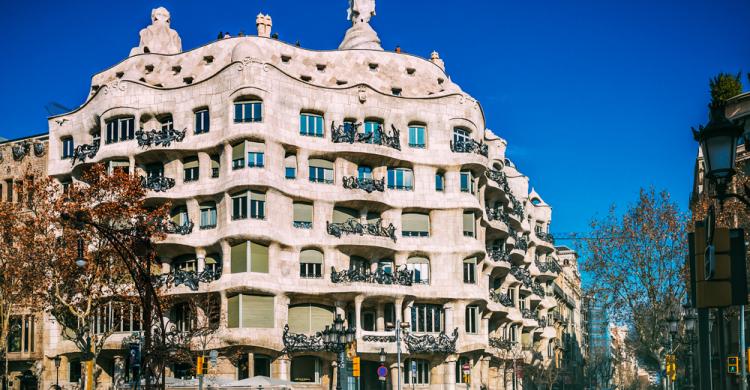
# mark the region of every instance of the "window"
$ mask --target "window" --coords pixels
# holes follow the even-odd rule
[[[243,191],[242,193],[236,194],[232,196],[232,220],[247,219],[247,193]]]
[[[182,302],[175,305],[172,309],[172,319],[176,328],[177,332],[187,332],[193,329],[195,324],[196,319],[190,309],[190,305],[186,302]]]
[[[220,166],[221,168],[220,157],[217,155],[212,155],[210,156],[211,162],[211,178],[218,178],[220,175]]]
[[[543,222],[536,222],[535,229],[535,234],[536,232],[538,234],[546,232],[544,230],[544,226]]]
[[[332,217],[333,223],[345,223],[351,219],[360,220],[360,211],[352,209],[343,207],[334,207],[333,213]]]
[[[326,160],[318,159],[309,159],[309,180],[312,182],[331,184],[335,183],[334,182],[334,166],[332,162]]]
[[[350,265],[349,269],[356,272],[358,274],[363,275],[369,273],[370,269],[370,262],[366,259],[356,256],[351,256],[350,259]]]
[[[439,192],[443,192],[445,188],[445,177],[443,173],[439,172],[435,174],[435,190]]]
[[[411,330],[415,332],[426,332],[437,333],[443,331],[443,310],[442,306],[433,304],[420,304],[416,303],[412,306],[411,313]]]
[[[248,153],[248,167],[256,167],[260,168],[264,167],[264,151],[265,147],[264,143],[260,142],[253,142],[247,141],[246,146]]]
[[[325,327],[331,324],[334,319],[334,312],[333,308],[316,304],[299,304],[295,305],[290,305],[288,311],[288,320],[290,332],[300,334],[314,334],[325,329]]]
[[[239,123],[258,122],[262,121],[262,101],[242,101],[240,102],[235,102],[234,105],[235,110],[234,119],[234,123]]]
[[[300,134],[307,136],[323,137],[324,133],[324,121],[322,116],[313,114],[304,113],[300,115]]]
[[[549,340],[547,346],[547,357],[550,358],[554,358],[555,356],[555,352],[554,343]]]
[[[475,226],[475,217],[473,212],[463,212],[463,237],[476,237]]]
[[[232,169],[234,170],[243,168],[245,164],[245,142],[241,142],[232,146]]]
[[[383,259],[378,261],[377,267],[378,271],[382,272],[386,274],[392,274],[393,272],[394,266],[394,262],[391,260],[387,259]]]
[[[474,184],[473,174],[469,171],[460,171],[460,186],[461,192],[467,192],[473,194],[475,193]]]
[[[470,382],[467,381],[469,374],[464,374],[463,369],[464,364],[470,364],[469,359],[465,357],[461,357],[456,361],[455,372],[456,383],[460,384]]]
[[[125,173],[129,173],[129,161],[125,160],[114,160],[108,162],[108,174],[111,175],[117,170],[121,171]]]
[[[138,306],[120,302],[110,302],[97,308],[95,312],[92,316],[92,325],[93,331],[97,334],[101,334],[109,331],[118,332],[140,331],[141,327],[141,313]]]
[[[171,220],[178,226],[184,226],[189,224],[189,218],[188,211],[186,206],[176,206],[172,211],[171,216]]]
[[[134,117],[124,117],[112,119],[106,122],[106,129],[107,133],[105,142],[108,144],[120,141],[132,140],[134,137]]]
[[[365,331],[375,331],[375,313],[371,310],[363,310],[361,314],[362,318],[361,319],[362,329]]]
[[[300,254],[300,277],[305,278],[321,278],[322,276],[323,253],[315,249],[302,250]]]
[[[382,122],[378,120],[366,120],[364,123],[364,134],[372,134],[368,141],[368,143],[380,144],[381,142]]]
[[[476,284],[476,258],[468,258],[463,261],[463,282],[469,284]]]
[[[82,368],[81,361],[79,358],[69,359],[68,368],[69,376],[68,378],[69,382],[78,383],[81,379],[81,374]]]
[[[269,356],[256,354],[254,356],[254,372],[253,370],[255,376],[260,376],[271,377],[271,359]]]
[[[284,164],[285,172],[285,179],[296,179],[297,163],[296,154],[289,154],[285,156]]]
[[[222,267],[221,262],[221,255],[217,253],[213,253],[206,255],[204,262],[204,270],[206,271],[213,272],[216,276],[217,280],[220,276],[220,272]]]
[[[159,118],[159,122],[161,127],[161,130],[164,130],[169,131],[174,129],[174,124],[173,119],[171,115],[167,114],[168,115],[164,115]]]
[[[214,229],[217,225],[217,211],[215,202],[207,202],[200,205],[200,229]]]
[[[7,339],[8,347],[8,352],[21,352],[22,336],[22,316],[11,316],[9,323],[9,331]]]
[[[68,159],[73,157],[74,153],[74,142],[72,137],[66,137],[61,140],[62,144],[62,159]]]
[[[422,257],[416,257],[411,257],[407,260],[406,269],[412,272],[412,282],[419,284],[429,284],[429,259]]]
[[[359,166],[358,169],[358,179],[361,180],[369,179],[371,180],[373,178],[372,173],[372,168],[368,166]]]
[[[306,229],[312,229],[313,219],[313,205],[309,203],[297,202],[293,202],[293,225],[295,228]]]
[[[152,163],[145,166],[145,172],[148,178],[154,178],[163,177],[164,175],[164,167],[162,163]]]
[[[389,189],[408,190],[413,190],[413,171],[408,168],[387,168],[387,185]]]
[[[209,113],[208,109],[203,109],[195,112],[195,134],[201,134],[209,132],[210,124],[210,120]]]
[[[402,216],[402,235],[405,237],[425,237],[429,236],[430,225],[429,220],[429,214],[413,213],[404,213]]]
[[[227,310],[229,328],[274,328],[274,297],[257,295],[238,294],[227,298],[228,305]]]
[[[269,273],[268,246],[253,242],[245,241],[231,247],[231,273],[242,273],[246,272]]]
[[[460,128],[454,128],[453,139],[454,145],[458,145],[466,143],[470,141],[471,140],[470,133],[468,130]]]
[[[430,383],[430,368],[428,360],[416,359],[406,359],[403,374],[405,384],[415,384],[426,385]]]
[[[250,218],[257,219],[265,219],[265,212],[266,194],[262,192],[254,191],[250,191]]]
[[[415,148],[425,148],[425,127],[421,126],[409,126],[409,135],[408,142],[410,147]]]
[[[184,178],[184,182],[188,182],[197,181],[199,178],[199,161],[197,157],[191,157],[183,160]]]
[[[321,363],[319,358],[311,356],[300,356],[292,358],[291,365],[291,381],[301,383],[319,383],[321,375]]]
[[[479,326],[478,325],[479,314],[479,310],[478,306],[474,305],[466,306],[465,315],[465,329],[466,333],[474,334],[478,333]]]

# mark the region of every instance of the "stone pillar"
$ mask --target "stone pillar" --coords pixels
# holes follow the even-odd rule
[[[220,297],[220,313],[228,313],[228,306],[226,290],[219,291]],[[219,327],[226,329],[228,325],[228,316],[223,314],[220,318],[220,323]]]
[[[444,304],[443,308],[444,310],[445,326],[444,330],[446,334],[452,334],[454,327],[454,303],[452,302]]]
[[[398,388],[398,384],[400,380],[399,376],[398,363],[393,363],[390,365],[391,381],[391,389],[393,390],[397,390]],[[402,375],[403,377],[403,372]]]
[[[379,333],[385,330],[384,308],[384,303],[380,302],[377,304],[376,311],[376,318],[377,316],[376,325],[376,329]]]
[[[456,355],[449,355],[446,359],[444,363],[444,384],[443,389],[448,390],[455,390],[456,386],[456,367],[458,356]]]
[[[362,328],[361,313],[362,303],[364,299],[364,295],[357,295],[354,300],[355,306],[355,318],[354,325],[356,329],[356,338],[360,340],[362,333]]]
[[[223,153],[221,165],[220,170],[223,171],[220,175],[223,177],[227,177],[232,171],[232,145],[226,141],[223,146]]]
[[[251,378],[255,376],[254,369],[254,353],[249,351],[248,356],[248,378]]]
[[[484,356],[480,358],[480,370],[478,378],[481,381],[477,381],[477,390],[481,384],[490,384],[490,356]],[[471,381],[474,382],[476,381]]]
[[[290,381],[290,360],[289,356],[285,354],[286,355],[282,355],[278,358],[279,362],[279,379]]]

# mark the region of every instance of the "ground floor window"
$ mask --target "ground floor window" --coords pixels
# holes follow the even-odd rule
[[[81,377],[81,363],[80,359],[70,359],[69,362],[69,382],[76,383],[80,381]]]
[[[270,377],[271,358],[269,356],[261,355],[254,355],[254,376],[263,376]]]
[[[244,353],[239,357],[237,364],[237,380],[240,380],[249,378],[249,361],[248,354]]]
[[[192,368],[191,364],[187,363],[176,363],[173,367],[173,374],[174,378],[183,379],[188,379],[192,377]]]
[[[464,357],[460,357],[457,361],[455,371],[456,383],[467,383],[467,379],[468,375],[464,374],[463,367],[464,365],[469,364],[469,362],[468,358]]]
[[[291,382],[310,383],[319,383],[321,375],[321,363],[319,358],[311,356],[300,356],[292,359],[291,364]]]
[[[406,359],[404,373],[404,383],[409,384],[430,384],[430,366],[428,361],[420,359]]]

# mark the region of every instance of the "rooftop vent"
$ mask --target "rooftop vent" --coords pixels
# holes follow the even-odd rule
[[[395,96],[401,96],[402,90],[401,88],[395,87],[393,88],[392,89],[392,94]]]
[[[154,65],[150,64],[148,65],[146,65],[145,68],[147,74],[153,72],[154,68]]]
[[[377,63],[369,63],[369,69],[372,71],[377,71],[379,66]]]
[[[180,73],[182,68],[178,65],[172,67],[172,71],[173,71],[175,75]]]
[[[414,68],[406,68],[406,71],[408,75],[414,75],[416,71],[416,69]]]
[[[289,63],[291,59],[291,56],[287,55],[282,55],[281,57],[282,63]]]
[[[319,72],[324,72],[327,66],[324,64],[318,64],[317,63],[316,68]]]
[[[183,80],[184,83],[190,85],[188,84],[192,84],[194,79],[193,78],[193,77],[188,76],[190,77],[184,77]]]
[[[308,82],[312,80],[312,77],[308,75],[301,75],[300,78],[304,81]]]
[[[348,81],[346,80],[337,80],[336,83],[338,85],[343,85],[348,84]]]

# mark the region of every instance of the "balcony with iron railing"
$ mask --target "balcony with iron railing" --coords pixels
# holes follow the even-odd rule
[[[506,307],[510,308],[515,307],[513,300],[507,293],[499,292],[494,289],[489,289],[489,296],[491,301],[498,303]]]
[[[402,268],[391,272],[378,268],[374,273],[368,270],[350,269],[338,271],[333,267],[331,267],[331,282],[335,284],[363,283],[385,285],[392,285],[411,286],[414,284],[428,284],[428,280],[415,282],[413,271]]]
[[[390,134],[383,130],[382,124],[379,124],[377,128],[372,132],[360,132],[359,127],[363,124],[359,123],[345,123],[336,127],[332,121],[331,126],[331,138],[333,143],[347,143],[351,144],[358,143],[379,145],[384,146],[398,150],[401,150],[400,139],[400,132],[395,126],[391,125],[392,130]]]
[[[153,175],[146,177],[140,177],[141,185],[144,188],[156,192],[164,192],[174,187],[176,182],[175,183],[175,179],[169,178],[162,175]]]
[[[368,178],[361,178],[354,176],[348,176],[342,178],[343,187],[347,189],[360,189],[368,193],[371,193],[376,191],[380,192],[384,192],[385,186],[385,178],[379,180]]]
[[[382,237],[389,238],[395,242],[396,240],[396,228],[392,223],[387,226],[382,226],[382,219],[378,219],[373,222],[363,223],[359,220],[355,218],[349,218],[346,222],[336,223],[328,222],[327,220],[326,226],[328,234],[332,235],[337,238],[341,238],[344,235],[357,235],[361,236],[366,235],[377,237]]]
[[[454,140],[450,141],[450,147],[452,152],[457,153],[475,153],[488,158],[488,145],[482,142],[478,142],[472,139],[463,139],[461,140]]]

